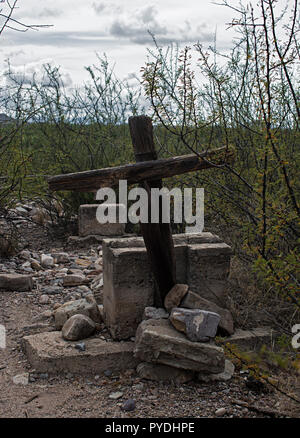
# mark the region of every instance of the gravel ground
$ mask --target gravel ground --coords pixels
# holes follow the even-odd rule
[[[69,374],[60,376],[42,375],[37,376],[26,385],[13,384],[13,376],[24,373],[34,373],[22,351],[22,339],[24,335],[41,332],[41,326],[51,324],[51,320],[45,315],[45,311],[52,310],[55,303],[67,301],[73,297],[77,298],[87,292],[83,289],[68,288],[59,295],[49,295],[49,303],[40,304],[40,298],[45,292],[45,288],[56,283],[56,271],[64,266],[52,268],[45,276],[45,271],[36,272],[35,288],[30,292],[0,292],[0,324],[5,326],[7,333],[7,349],[0,349],[0,418],[38,417],[51,418],[89,417],[116,418],[187,417],[191,418],[208,417],[239,417],[243,418],[288,416],[299,417],[299,404],[292,402],[280,393],[269,388],[251,388],[248,384],[248,372],[237,368],[233,378],[228,382],[204,384],[196,382],[180,385],[153,382],[140,379],[133,370],[108,377],[101,375],[97,376],[93,375],[79,376]],[[70,258],[69,265],[74,267],[78,258],[90,259],[94,263],[97,247],[78,251],[70,250],[65,246],[59,247],[57,242],[28,238],[28,250],[46,253],[68,251]],[[11,270],[13,266],[15,272],[24,272],[17,257],[9,260],[0,259],[1,270]],[[126,412],[121,408],[127,399],[134,399],[134,410]],[[119,398],[113,400],[110,395],[120,391]],[[292,380],[291,385],[300,384]],[[79,270],[87,267],[78,265]]]

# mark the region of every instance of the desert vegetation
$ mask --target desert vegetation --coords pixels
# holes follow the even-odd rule
[[[147,62],[141,69],[141,79],[136,88],[118,79],[105,55],[98,56],[94,64],[86,67],[91,79],[80,88],[71,90],[64,86],[59,67],[46,65],[39,80],[33,76],[30,82],[12,72],[8,63],[5,70],[5,85],[0,92],[1,111],[12,118],[13,122],[0,124],[0,214],[5,217],[18,201],[34,200],[51,213],[52,222],[64,226],[77,213],[79,205],[93,199],[91,194],[63,192],[54,195],[48,191],[47,176],[113,166],[134,161],[127,117],[145,113],[153,118],[155,138],[160,157],[169,157],[186,153],[196,154],[222,146],[233,146],[235,150],[234,163],[205,171],[171,178],[164,182],[170,187],[205,187],[205,228],[218,234],[233,247],[235,255],[230,281],[233,313],[239,326],[254,326],[258,315],[280,332],[280,354],[264,351],[255,359],[260,366],[266,361],[289,375],[299,374],[299,357],[291,345],[291,327],[299,321],[299,167],[300,163],[299,104],[299,43],[297,39],[299,31],[297,0],[291,2],[283,13],[274,0],[259,0],[257,5],[232,10],[235,17],[230,25],[235,29],[237,38],[229,54],[220,55],[216,46],[206,50],[198,43],[190,47],[161,47],[153,35],[153,46],[149,49]],[[2,255],[9,255],[10,242],[18,237],[13,226],[0,233]],[[174,232],[182,232],[185,225],[172,224]],[[64,215],[54,213],[58,205],[63,207]],[[225,0],[220,7],[231,7]],[[239,358],[247,363],[254,358]]]

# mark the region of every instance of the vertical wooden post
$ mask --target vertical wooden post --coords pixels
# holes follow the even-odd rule
[[[142,185],[148,192],[148,224],[141,223],[140,226],[150,262],[160,295],[156,297],[156,306],[163,306],[165,296],[176,283],[176,270],[174,246],[170,224],[164,224],[161,220],[161,213],[162,202],[160,202],[160,219],[158,224],[151,224],[151,199],[150,194],[151,188],[162,188],[162,179],[152,181],[144,181]],[[135,156],[137,162],[153,160],[157,160],[157,156],[153,139],[153,128],[151,119],[146,116],[129,117],[129,125]]]

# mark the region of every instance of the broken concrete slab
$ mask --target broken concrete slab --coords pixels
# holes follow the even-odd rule
[[[156,364],[143,362],[138,365],[137,370],[139,377],[147,380],[151,380],[163,382],[173,382],[177,384],[181,384],[186,383],[194,379],[195,373],[192,371],[190,371],[172,367],[166,365]]]
[[[0,290],[9,291],[21,291],[19,292],[31,291],[33,287],[33,280],[31,275],[11,274],[0,274]]]
[[[108,236],[103,235],[99,235],[91,234],[84,237],[78,236],[69,236],[68,239],[68,244],[70,247],[77,248],[86,248],[94,245],[98,245],[102,243],[103,240],[108,238]],[[133,236],[135,234],[129,234],[129,233],[123,235],[125,239],[126,236],[129,237]],[[117,237],[116,235],[115,238]]]
[[[277,332],[273,329],[269,327],[259,327],[248,330],[236,329],[234,334],[228,337],[218,339],[218,343],[224,345],[228,344],[237,346],[241,351],[259,351],[264,344],[271,349],[275,349],[275,343],[277,336]]]
[[[61,336],[61,332],[56,331],[27,336],[23,338],[24,349],[30,365],[38,372],[53,374],[60,373],[87,374],[99,374],[109,369],[114,372],[137,368],[136,367],[140,361],[133,356],[134,342],[107,342],[98,338],[91,338],[84,340],[86,351],[80,351],[75,348],[76,342],[64,341]]]
[[[62,305],[57,309],[54,312],[55,326],[57,330],[60,330],[68,319],[72,316],[78,314],[85,315],[91,318],[94,322],[99,323],[102,321],[98,306],[96,302],[89,296],[85,298],[81,299],[67,302]]]
[[[125,224],[116,222],[117,223],[109,223],[101,224],[97,219],[97,210],[103,208],[103,204],[86,204],[79,207],[78,221],[79,229],[79,235],[83,237],[90,235],[111,236],[119,236],[125,234]],[[125,211],[125,206],[122,204],[113,204],[117,211],[117,219],[122,209]]]
[[[150,307],[146,307],[142,318],[143,320],[154,319],[168,319],[169,317],[169,313],[167,313],[165,309],[161,308]]]
[[[180,307],[180,303],[187,293],[189,288],[189,286],[185,284],[175,284],[171,290],[170,290],[166,296],[164,301],[164,305],[167,311],[169,312],[175,307]]]
[[[196,342],[206,342],[215,337],[217,332],[218,325],[220,320],[220,316],[216,313],[203,310],[199,309],[195,309],[173,308],[169,319],[173,326],[178,330],[186,334],[187,338],[191,341]]]
[[[66,287],[72,287],[76,286],[85,285],[91,282],[91,279],[86,278],[84,275],[80,274],[70,274],[72,275],[67,275],[63,277],[63,286]]]
[[[174,245],[182,245],[199,244],[218,243],[222,243],[221,239],[217,236],[209,232],[205,232],[201,233],[195,233],[187,234],[189,233],[174,234],[173,237]],[[143,238],[134,236],[128,236],[121,239],[111,238],[106,238],[105,241],[107,247],[114,248],[134,248],[138,247],[145,248],[145,244]]]
[[[167,365],[172,367],[199,372],[215,373],[224,372],[225,360],[223,349],[211,343],[190,342],[184,334],[177,331],[168,320],[163,319],[161,320],[151,320],[143,321],[139,326],[136,334],[135,343],[135,356],[142,361],[147,362]]]
[[[99,245],[106,236],[89,235],[84,237],[78,236],[69,236],[68,239],[68,244],[73,247],[80,248],[84,248],[95,245]]]
[[[214,312],[220,315],[220,319],[219,328],[222,334],[228,335],[232,335],[234,332],[234,325],[232,316],[229,310],[222,308],[215,303],[204,298],[190,290],[189,290],[181,303],[180,307],[192,309],[201,309],[209,311]]]
[[[230,360],[226,359],[225,362],[225,368],[223,372],[215,374],[211,374],[199,373],[197,375],[197,379],[202,382],[208,383],[217,381],[221,382],[225,382],[231,379],[233,375],[235,370],[235,366],[234,365]]]

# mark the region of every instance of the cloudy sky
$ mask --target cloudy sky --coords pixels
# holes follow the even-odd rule
[[[116,65],[115,70],[118,76],[125,78],[140,71],[147,58],[147,47],[151,47],[151,38],[148,31],[154,33],[159,44],[167,44],[171,41],[178,42],[181,46],[190,45],[199,41],[206,45],[212,44],[216,29],[218,48],[225,51],[230,45],[233,33],[225,28],[233,15],[233,11],[221,6],[217,6],[208,0],[54,0],[18,0],[18,7],[13,17],[27,24],[52,24],[52,27],[24,33],[7,30],[2,34],[0,42],[0,61],[2,66],[5,59],[9,59],[13,68],[29,73],[38,69],[41,64],[48,63],[61,66],[67,85],[79,85],[89,77],[83,68],[96,62],[95,52],[106,53],[110,61]],[[4,12],[6,3],[0,3]]]

